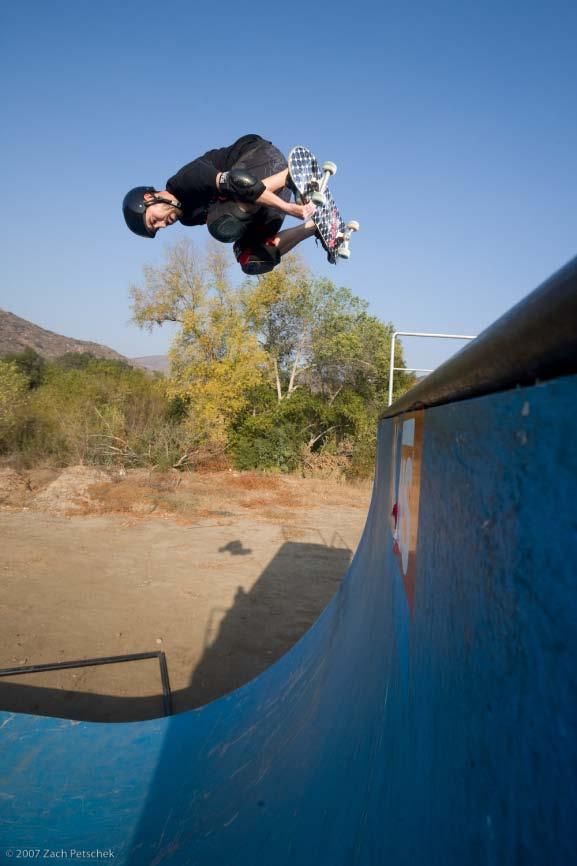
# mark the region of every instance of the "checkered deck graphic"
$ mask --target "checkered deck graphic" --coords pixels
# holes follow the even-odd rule
[[[345,225],[338,209],[335,204],[329,189],[325,190],[326,204],[318,207],[312,217],[317,228],[323,246],[327,252],[329,262],[336,263],[338,244],[337,235],[345,231]],[[293,183],[302,197],[308,200],[315,188],[312,183],[315,179],[320,181],[323,175],[315,156],[306,148],[298,146],[289,151],[288,164],[290,176]]]

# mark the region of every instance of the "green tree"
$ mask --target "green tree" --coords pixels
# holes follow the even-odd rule
[[[374,316],[369,315],[354,297],[348,298],[349,292],[345,289],[339,289],[336,294],[341,303],[335,308],[333,297],[329,308],[319,323],[314,335],[311,367],[314,372],[317,385],[331,402],[347,386],[360,394],[370,403],[384,408],[388,387],[391,342],[394,329],[393,323],[384,323]],[[406,374],[398,374],[395,392],[399,394],[413,383],[414,376]],[[404,367],[403,350],[400,341],[395,342],[395,367]]]
[[[336,287],[329,279],[315,279],[296,256],[287,256],[279,267],[264,276],[257,282],[247,281],[241,291],[246,319],[267,357],[278,401],[288,398],[304,384],[323,393],[331,402],[344,387],[351,387],[365,394],[369,399],[383,402],[385,398],[390,360],[390,343],[394,328],[367,313],[368,304],[344,287]],[[402,346],[397,342],[395,366],[403,366]],[[399,377],[397,388],[401,389],[405,383]]]
[[[39,386],[43,380],[46,363],[45,359],[40,355],[31,347],[27,347],[22,351],[4,356],[4,361],[14,363],[18,369],[26,378],[30,389],[33,389]]]
[[[289,255],[283,260],[283,264],[256,281],[247,280],[241,289],[241,299],[247,325],[256,337],[267,360],[268,370],[279,402],[288,397],[299,387],[300,378],[308,363],[311,335],[315,320],[315,295],[313,281],[308,270],[296,255]]]
[[[131,287],[134,320],[141,326],[149,329],[167,322],[177,323],[179,327],[170,351],[171,370],[169,393],[187,404],[192,441],[225,440],[227,427],[231,420],[245,405],[248,392],[263,380],[267,360],[247,325],[238,293],[231,287],[225,253],[217,246],[210,247],[206,256],[201,256],[187,238],[169,248],[164,266],[157,268],[144,268],[144,287]]]
[[[9,435],[13,432],[17,423],[19,410],[23,405],[29,386],[28,379],[19,369],[16,363],[12,361],[0,360],[0,441],[6,448]]]
[[[55,363],[59,366],[65,369],[75,369],[82,370],[89,367],[100,360],[106,360],[110,370],[116,367],[126,370],[131,367],[126,361],[119,359],[100,359],[91,353],[87,352],[68,352],[58,358]]]
[[[288,255],[280,266],[258,279],[247,279],[238,290],[231,285],[227,271],[226,251],[214,246],[201,256],[188,239],[168,249],[166,260],[159,268],[145,267],[143,287],[132,287],[134,321],[149,330],[168,321],[177,325],[177,332],[170,351],[171,373],[167,388],[174,408],[185,421],[191,451],[207,442],[230,449],[239,468],[266,467],[286,471],[298,467],[302,460],[324,451],[348,462],[361,475],[374,451],[376,419],[386,404],[390,345],[393,327],[368,314],[366,303],[346,288],[335,286],[329,279],[315,279],[297,256]],[[397,344],[396,366],[402,366],[402,345]],[[398,375],[396,393],[407,383]]]

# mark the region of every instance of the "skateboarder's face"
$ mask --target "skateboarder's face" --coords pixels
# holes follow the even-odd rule
[[[144,216],[146,227],[150,232],[155,232],[160,229],[171,225],[178,220],[179,211],[175,206],[160,202],[149,205],[146,210]]]

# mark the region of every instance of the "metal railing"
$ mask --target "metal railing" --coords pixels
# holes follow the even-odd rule
[[[118,656],[93,658],[79,660],[54,662],[0,669],[0,677],[8,677],[78,668],[91,667],[157,658],[159,662],[163,694],[163,706],[166,717],[172,714],[172,699],[165,653],[161,651],[148,652],[129,654]]]
[[[389,378],[388,407],[392,405],[393,399],[393,384],[395,371],[428,373],[432,372],[432,369],[416,368],[398,367],[394,367],[396,337],[400,336],[408,336],[438,338],[469,340],[475,339],[477,335],[467,335],[416,332],[396,331],[392,333]]]

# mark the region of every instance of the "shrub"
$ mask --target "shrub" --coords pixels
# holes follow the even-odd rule
[[[26,347],[22,352],[14,353],[4,356],[4,361],[13,363],[25,378],[30,389],[36,388],[42,383],[47,362],[35,350],[30,347]]]
[[[297,432],[291,424],[277,425],[275,415],[263,415],[247,418],[242,424],[231,436],[231,449],[235,465],[239,470],[264,469],[274,469],[278,471],[287,472],[295,470],[299,464],[299,444]]]
[[[24,404],[28,389],[28,381],[26,377],[19,369],[16,363],[12,361],[0,361],[0,446],[4,450],[11,445],[10,441],[18,424],[19,413]]]
[[[20,412],[18,428],[13,431],[11,447],[19,452],[28,464],[47,461],[60,465],[79,462],[115,465],[157,465],[165,468],[174,465],[187,449],[182,425],[172,417],[163,379],[150,377],[145,372],[114,361],[106,361],[78,356],[80,364],[47,364],[42,385],[31,392],[24,411]]]

